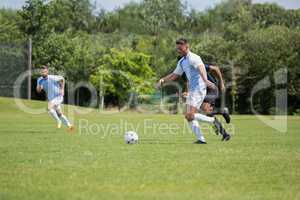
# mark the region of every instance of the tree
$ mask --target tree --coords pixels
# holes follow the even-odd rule
[[[43,31],[43,27],[45,26],[46,16],[46,10],[47,8],[44,2],[44,0],[27,0],[21,11],[19,11],[19,16],[20,14],[21,18],[19,25],[20,30],[27,35],[36,36],[42,36],[42,30],[45,34],[48,31]]]
[[[99,27],[106,32],[113,32],[117,30],[122,30],[120,31],[139,34],[158,35],[167,30],[172,30],[181,31],[186,19],[184,13],[186,9],[180,0],[145,0],[140,3],[131,3],[127,4],[124,8],[118,9],[114,12],[107,13],[107,16],[103,16],[102,12],[98,18]]]
[[[15,11],[11,10],[0,9],[0,43],[9,44],[11,43],[15,44],[17,43],[24,42],[24,40],[23,36],[21,32],[18,28],[17,24],[20,19],[19,20],[18,16]]]
[[[22,19],[20,24],[20,28],[25,34],[33,36],[35,40],[42,40],[47,37],[50,33],[55,32],[61,33],[68,30],[78,31],[82,31],[91,32],[95,22],[95,18],[92,13],[93,12],[92,7],[89,0],[54,0],[49,2],[45,0],[27,0],[21,11],[19,13]]]
[[[150,56],[127,49],[119,50],[115,49],[111,49],[110,51],[98,60],[99,67],[97,69],[91,76],[90,79],[94,86],[99,89],[102,98],[109,95],[113,96],[117,101],[116,103],[120,106],[129,100],[129,96],[134,93],[141,94],[150,94],[153,90],[153,84],[155,80],[153,80],[154,73],[150,66]]]
[[[262,27],[269,27],[273,25],[280,25],[290,27],[299,27],[300,25],[300,10],[287,10],[282,7],[278,6],[279,5],[272,3],[274,4],[254,4],[251,11],[253,16],[254,22],[258,24]]]
[[[54,0],[49,2],[48,7],[48,19],[47,24],[48,22],[49,29],[54,29],[55,32],[63,32],[69,29],[76,31],[82,31],[91,32],[94,25],[95,19],[93,15],[93,8],[89,0]]]
[[[299,33],[291,30],[284,26],[272,26],[267,29],[254,30],[247,33],[243,42],[242,46],[244,50],[244,55],[240,63],[244,66],[248,66],[248,73],[239,79],[239,83],[249,89],[245,90],[239,91],[239,96],[245,98],[240,98],[246,100],[250,95],[251,89],[261,80],[268,77],[273,84],[274,85],[266,90],[262,91],[264,95],[258,96],[255,103],[256,109],[261,111],[262,113],[269,114],[271,109],[274,105],[275,101],[274,99],[275,83],[273,78],[276,71],[283,68],[287,68],[289,72],[288,87],[291,88],[298,88],[299,82],[299,73],[295,69],[298,67],[297,62],[299,62],[299,55],[297,49],[299,49],[299,43],[294,39],[299,39]],[[299,90],[295,90],[292,93],[290,88],[289,91],[289,96],[299,95]],[[242,101],[239,108],[245,107],[249,108],[248,102]]]
[[[25,50],[25,40],[22,33],[18,28],[17,24],[20,19],[17,14],[16,11],[7,9],[0,9],[0,47],[1,45],[0,52],[0,85],[1,89],[0,91],[0,95],[9,97],[13,96],[13,92],[14,82],[23,71],[26,70],[25,61],[26,61]],[[26,86],[24,83],[20,85],[24,91],[21,95],[22,97],[26,97]]]
[[[52,70],[59,71],[64,73],[68,80],[74,81],[74,82],[82,80],[88,80],[91,72],[95,66],[95,61],[96,53],[100,53],[97,49],[93,44],[94,42],[92,37],[84,33],[75,35],[70,32],[66,32],[64,33],[54,33],[50,34],[48,38],[40,45],[34,49],[33,54],[35,66],[39,66],[43,64],[48,64]]]

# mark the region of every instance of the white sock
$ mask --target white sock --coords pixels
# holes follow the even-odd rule
[[[194,118],[197,120],[205,122],[212,123],[216,120],[215,119],[214,117],[209,117],[205,115],[199,113],[195,113],[197,114],[194,114]]]
[[[49,112],[50,115],[55,119],[57,123],[60,123],[61,121],[56,112],[54,109],[50,109]]]
[[[69,128],[71,125],[71,124],[65,115],[62,114],[60,117],[60,118],[64,125],[68,126]]]
[[[199,122],[196,120],[194,120],[190,122],[189,123],[192,130],[195,134],[198,140],[203,141],[201,142],[205,142],[205,139],[200,129]]]

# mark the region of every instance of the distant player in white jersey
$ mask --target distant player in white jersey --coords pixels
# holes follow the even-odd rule
[[[200,129],[199,123],[198,121],[208,122],[214,124],[219,133],[223,136],[222,140],[227,141],[230,139],[230,135],[224,129],[219,121],[214,117],[209,117],[198,112],[203,102],[207,92],[207,88],[213,90],[217,90],[216,86],[212,82],[208,80],[206,71],[205,66],[200,57],[189,50],[189,46],[187,40],[183,38],[176,41],[176,47],[181,57],[174,72],[170,74],[159,80],[157,87],[161,87],[164,82],[176,80],[178,78],[185,72],[188,80],[189,86],[189,90],[187,100],[186,102],[187,106],[187,112],[185,115],[185,117],[189,123],[192,130],[194,132],[198,140],[194,143],[201,144],[206,144],[205,138]]]
[[[48,111],[51,116],[56,120],[58,129],[59,128],[61,128],[62,123],[67,126],[69,131],[71,131],[74,129],[72,124],[71,124],[67,118],[63,113],[61,107],[62,102],[63,104],[64,94],[64,89],[65,81],[63,77],[54,75],[48,75],[49,71],[47,66],[42,66],[41,72],[41,76],[37,81],[37,87],[36,89],[39,94],[43,89],[46,92],[48,101]]]

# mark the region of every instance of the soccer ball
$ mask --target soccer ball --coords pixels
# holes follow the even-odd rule
[[[138,141],[138,134],[136,132],[132,131],[127,131],[129,132],[126,132],[124,137],[126,144],[136,144]]]

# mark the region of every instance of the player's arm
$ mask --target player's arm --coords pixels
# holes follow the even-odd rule
[[[60,94],[63,95],[64,95],[65,83],[64,77],[63,76],[51,75],[51,79],[52,79],[58,83],[60,88]]]
[[[189,90],[189,82],[187,80],[186,82],[185,86],[186,84],[185,91],[186,92],[190,91]]]
[[[40,93],[41,93],[42,89],[42,86],[38,85],[36,89],[37,92]]]
[[[184,91],[182,95],[183,98],[187,98],[189,89],[189,84],[187,80],[185,83],[185,87]]]
[[[207,73],[205,67],[206,66],[202,63],[198,65],[199,72],[203,80],[207,86],[209,88],[215,90],[217,89],[214,83],[213,83],[207,79]]]
[[[40,77],[37,81],[37,85],[36,89],[37,93],[41,93],[41,92],[43,88],[41,84],[42,79]]]
[[[159,88],[166,82],[173,81],[180,77],[181,76],[175,73],[172,73],[160,79],[156,86],[158,88]]]
[[[158,83],[159,86],[166,82],[173,81],[179,78],[180,76],[180,75],[173,73],[170,74],[160,79]]]
[[[158,88],[159,88],[166,82],[173,81],[177,79],[183,74],[183,70],[181,66],[180,67],[180,63],[178,63],[176,68],[173,72],[166,76],[160,79],[156,86]]]
[[[65,79],[62,77],[60,77],[59,83],[60,87],[60,91],[61,95],[64,95],[65,87]]]
[[[225,91],[225,86],[223,77],[221,72],[219,68],[219,67],[211,65],[210,67],[209,65],[209,69],[213,76],[217,78],[219,80],[220,84],[219,87],[220,85],[220,90],[223,91]]]

